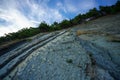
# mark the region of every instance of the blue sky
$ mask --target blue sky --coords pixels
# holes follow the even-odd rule
[[[81,13],[81,14],[86,13],[90,9],[95,7],[97,8],[101,5],[106,6],[107,4],[107,6],[115,4],[118,1],[116,0],[0,0],[0,36],[4,35],[6,33],[15,32],[23,28],[30,27],[37,27],[40,22],[45,21],[49,24],[51,24],[55,21],[59,22],[63,20],[64,19],[70,19],[74,17],[78,14]]]

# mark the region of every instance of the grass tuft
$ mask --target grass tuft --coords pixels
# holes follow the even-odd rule
[[[114,36],[109,36],[108,39],[108,41],[113,42],[120,42],[120,37]]]
[[[88,32],[79,30],[76,32],[77,37],[78,36],[79,36],[83,34],[86,34]]]

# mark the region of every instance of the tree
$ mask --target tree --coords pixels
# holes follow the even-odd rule
[[[95,8],[91,9],[90,9],[88,13],[86,13],[87,18],[94,17],[99,17],[99,11]]]
[[[41,24],[39,26],[40,31],[42,32],[46,32],[50,30],[50,29],[49,25],[45,22],[41,22]]]
[[[115,8],[116,12],[120,12],[120,1],[117,1],[116,5],[115,3]]]
[[[83,18],[81,14],[77,15],[72,21],[72,24],[77,25],[75,24],[80,24],[82,22]]]
[[[67,20],[64,20],[59,24],[61,28],[66,28],[71,27],[71,22]]]
[[[53,25],[57,26],[58,24],[58,22],[54,22]]]
[[[103,12],[107,14],[114,14],[118,12],[120,12],[120,1],[116,1],[118,2],[114,5],[110,6],[101,6],[99,7],[101,12]]]

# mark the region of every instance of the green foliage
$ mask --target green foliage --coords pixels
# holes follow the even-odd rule
[[[42,22],[39,26],[39,28],[41,32],[45,32],[50,31],[50,27],[49,26],[46,22]]]
[[[66,28],[71,27],[71,22],[67,20],[64,20],[59,24],[61,28]]]
[[[4,36],[0,37],[0,43],[5,42],[6,42],[17,39],[23,39],[29,37],[30,37],[39,33],[40,32],[38,28],[34,28],[30,27],[32,28],[24,28],[20,30],[17,32],[9,33],[5,35],[7,36]]]
[[[56,26],[58,25],[58,22],[54,22],[53,25]]]
[[[110,14],[111,8],[107,6],[100,6],[99,9],[100,7],[100,11],[107,13],[105,14]]]
[[[115,3],[115,8],[116,12],[120,12],[120,1],[117,1],[116,5]]]
[[[61,23],[55,22],[51,25],[48,25],[45,21],[41,23],[40,24],[38,27],[39,28],[31,28],[33,27],[29,28],[26,28],[22,29],[17,32],[10,33],[5,35],[5,36],[0,37],[0,43],[6,42],[7,40],[7,42],[13,40],[18,39],[22,39],[33,36],[41,32],[45,32],[58,30],[71,27],[72,26],[79,24],[85,21],[85,19],[93,17],[94,18],[95,18],[105,15],[110,14],[114,14],[120,12],[120,1],[116,1],[118,2],[114,5],[110,6],[100,6],[99,9],[100,9],[99,11],[95,8],[88,10],[90,11],[85,14],[80,14],[76,16],[76,17],[71,20],[63,20]]]
[[[67,59],[66,62],[69,63],[73,63],[73,60],[71,59]]]
[[[82,22],[83,18],[84,17],[80,14],[78,15],[73,19],[72,18],[72,23],[73,25],[80,24]]]
[[[25,28],[21,29],[21,30],[17,32],[19,40],[20,39],[30,37],[34,35],[39,33],[39,30],[36,28]]]
[[[110,6],[101,6],[99,7],[101,12],[105,12],[107,14],[114,14],[118,12],[120,12],[120,1],[116,1],[118,2],[114,5]]]
[[[6,41],[6,39],[3,35],[1,38],[0,36],[0,44],[5,41]]]
[[[87,18],[92,17],[99,17],[99,11],[95,8],[91,9],[90,9],[88,13],[86,13],[86,16]]]
[[[62,29],[58,23],[59,22],[54,22],[50,27],[50,31],[53,31]]]

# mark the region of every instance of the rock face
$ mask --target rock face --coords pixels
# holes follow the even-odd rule
[[[120,15],[118,14],[119,15],[108,16],[89,22],[85,24],[79,25],[73,28],[56,32],[53,32],[49,34],[45,34],[36,38],[35,38],[31,41],[24,44],[9,52],[4,54],[5,55],[0,56],[0,79],[9,80],[120,80],[120,42],[119,44],[120,38],[120,26]]]

